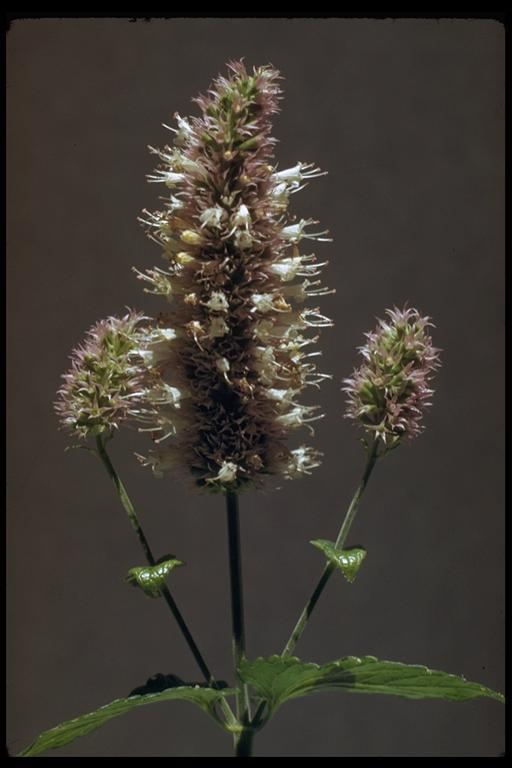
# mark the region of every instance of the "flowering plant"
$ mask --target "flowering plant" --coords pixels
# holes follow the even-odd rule
[[[279,73],[270,65],[248,72],[242,62],[233,62],[228,77],[218,77],[205,95],[197,98],[200,117],[176,117],[173,146],[150,150],[159,157],[159,166],[148,179],[169,191],[162,211],[144,211],[142,219],[150,238],[162,248],[165,266],[135,272],[147,291],[166,298],[166,309],[154,320],[134,311],[99,322],[90,329],[83,344],[74,351],[55,406],[62,425],[103,462],[138,538],[147,562],[128,571],[127,581],[152,599],[164,598],[197,663],[205,683],[189,684],[174,676],[157,676],[120,699],[42,733],[21,755],[30,756],[61,746],[136,707],[177,698],[195,703],[232,736],[236,756],[252,756],[253,738],[287,699],[329,689],[420,698],[441,698],[462,701],[484,696],[503,701],[501,694],[459,676],[371,656],[347,656],[322,665],[301,661],[293,652],[329,579],[338,572],[352,584],[367,554],[362,547],[345,546],[365,488],[378,459],[420,434],[425,407],[430,404],[432,378],[441,361],[430,335],[431,322],[414,308],[392,308],[360,348],[362,363],[344,383],[347,396],[346,416],[362,427],[366,466],[335,540],[318,539],[312,542],[325,556],[324,569],[281,654],[249,660],[246,655],[238,504],[240,492],[308,475],[321,463],[321,451],[304,443],[290,447],[289,440],[303,427],[313,436],[312,422],[322,417],[319,406],[302,402],[303,391],[332,377],[316,368],[318,329],[333,324],[317,307],[306,303],[331,292],[321,285],[319,274],[325,263],[301,248],[310,241],[330,242],[327,231],[315,231],[316,220],[294,218],[289,212],[290,197],[323,172],[309,162],[281,170],[274,164],[271,121],[280,100]],[[232,687],[214,677],[166,582],[180,562],[175,555],[154,555],[126,489],[109,457],[107,445],[121,427],[131,425],[151,435],[152,447],[137,456],[157,476],[178,473],[193,491],[225,494],[227,511],[233,640],[234,675]]]

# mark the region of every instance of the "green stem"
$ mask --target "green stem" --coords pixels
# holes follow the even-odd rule
[[[236,741],[235,748],[235,757],[252,757],[252,744],[254,736],[254,732],[249,729],[244,729],[240,734]]]
[[[374,441],[368,453],[368,458],[362,479],[353,497],[337,537],[335,544],[336,548],[342,549],[344,545],[358,509],[361,498],[377,459],[378,441]],[[299,618],[281,655],[286,657],[292,653],[306,626],[309,618],[315,607],[325,587],[336,567],[333,563],[329,563],[325,567],[319,581]]]
[[[113,465],[107,452],[101,436],[96,437],[97,452],[114,484],[120,500],[137,535],[149,564],[154,565],[156,561],[128,494]],[[199,650],[183,617],[167,586],[165,584],[161,589],[162,594],[174,617],[206,681],[210,684],[214,683],[214,679],[202,655]]]
[[[124,509],[144,551],[147,560],[150,565],[155,565],[155,560],[148,542],[143,531],[132,503],[125,488],[114,467],[107,452],[101,436],[96,436],[96,443],[98,454],[104,465],[114,485],[119,498]]]
[[[226,495],[229,559],[231,595],[233,654],[235,673],[238,684],[242,686],[242,691],[236,695],[236,711],[239,721],[243,724],[249,723],[251,717],[248,687],[239,678],[238,669],[242,660],[245,656],[245,635],[241,554],[238,498],[237,493],[228,491]],[[244,729],[237,736],[235,741],[236,749],[236,756],[251,756],[252,734]]]
[[[156,561],[138,518],[132,503],[125,488],[110,459],[101,436],[96,437],[97,452],[114,484],[120,500],[137,535],[149,564],[154,565]],[[173,597],[166,584],[160,590],[186,641],[206,681],[210,686],[215,687],[215,679],[208,667]],[[220,704],[226,718],[226,722],[233,727],[237,726],[237,721],[227,701],[222,697]]]
[[[360,503],[361,498],[378,457],[378,441],[375,440],[369,449],[367,461],[362,479],[353,497],[342,524],[335,543],[336,548],[343,548]],[[308,620],[326,585],[335,568],[334,564],[327,564],[324,569],[321,576],[292,633],[281,655],[283,657],[290,655],[293,651],[305,628]],[[253,726],[261,727],[266,720],[262,717],[267,702],[263,699],[259,704],[252,722]]]

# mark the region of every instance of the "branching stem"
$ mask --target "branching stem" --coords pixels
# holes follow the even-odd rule
[[[336,548],[342,549],[345,543],[359,506],[361,498],[377,459],[378,441],[374,441],[368,452],[368,457],[362,479],[352,499],[338,534],[335,544]],[[324,589],[336,567],[333,563],[329,563],[325,566],[319,581],[299,618],[281,655],[285,657],[292,653],[306,626],[310,616],[314,609]]]
[[[102,436],[96,436],[97,453],[105,467],[114,485],[121,503],[139,540],[147,561],[150,565],[154,565],[156,561],[129,496],[117,472],[114,467],[108,454]],[[162,585],[161,593],[179,627],[182,634],[207,683],[213,687],[215,686],[215,680],[200,651],[167,585]],[[228,703],[222,698],[221,705],[226,716],[227,722],[233,725],[236,721]]]
[[[374,440],[373,444],[368,449],[368,457],[361,481],[352,499],[338,534],[335,544],[336,548],[342,549],[345,543],[354,520],[363,494],[378,457],[378,441]],[[324,568],[321,576],[299,618],[281,654],[282,657],[289,656],[293,651],[304,630],[311,615],[325,587],[336,567],[333,563],[328,563]],[[253,724],[259,722],[265,708],[266,703],[264,699],[259,705],[253,719]]]

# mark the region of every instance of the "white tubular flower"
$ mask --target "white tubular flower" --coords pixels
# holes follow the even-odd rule
[[[312,434],[314,434],[313,429],[309,426],[309,422],[318,420],[324,417],[324,414],[311,415],[318,409],[318,406],[313,406],[295,405],[289,412],[277,417],[277,421],[283,425],[290,428],[294,428],[306,425],[310,430]]]
[[[225,295],[222,291],[214,291],[208,300],[205,304],[209,310],[216,312],[227,312],[229,308],[229,305]]]
[[[155,386],[147,391],[147,398],[150,402],[161,405],[166,405],[179,406],[181,400],[184,394],[177,387],[173,387],[163,382],[156,386]]]
[[[217,476],[206,480],[210,483],[219,483],[224,486],[231,486],[236,479],[239,468],[234,462],[223,462]]]
[[[187,119],[182,117],[176,112],[174,116],[178,125],[178,129],[163,124],[161,125],[176,134],[174,141],[177,147],[185,146],[193,134],[191,125]]]
[[[298,272],[301,267],[303,259],[299,256],[283,258],[279,261],[274,263],[270,266],[270,271],[279,277],[285,282],[292,280],[297,276]]]
[[[254,240],[253,236],[249,232],[245,230],[241,230],[236,232],[235,237],[235,246],[241,250],[245,250],[249,249],[253,246]]]
[[[311,423],[322,417],[317,407],[299,403],[306,386],[317,386],[327,375],[319,372],[303,348],[316,342],[318,329],[332,324],[318,309],[305,306],[307,299],[328,293],[317,278],[322,266],[313,254],[302,255],[297,247],[300,239],[329,240],[324,231],[308,231],[314,219],[296,219],[288,213],[289,198],[310,180],[324,174],[315,165],[303,163],[278,171],[274,168],[271,117],[278,111],[279,73],[271,67],[257,67],[250,75],[241,62],[230,64],[231,75],[217,78],[207,93],[196,100],[202,115],[189,120],[176,115],[175,146],[154,151],[162,162],[149,180],[162,181],[174,190],[162,211],[143,214],[149,237],[161,245],[169,271],[153,269],[138,275],[150,291],[172,299],[146,349],[148,362],[159,370],[167,387],[158,386],[151,401],[158,413],[147,425],[157,449],[145,460],[157,474],[178,468],[197,488],[222,492],[260,486],[270,478],[291,478],[309,474],[319,463],[319,453],[304,445],[294,450],[286,445],[293,432],[303,427],[313,433]],[[156,335],[169,326],[169,339]]]
[[[281,231],[281,237],[286,240],[296,244],[302,239],[312,239],[325,242],[332,242],[331,238],[321,237],[327,233],[327,230],[316,233],[308,233],[304,231],[305,227],[311,224],[318,223],[313,220],[309,219],[308,220],[302,219],[298,222],[284,227]]]
[[[226,322],[222,317],[212,317],[210,321],[210,325],[208,335],[213,339],[224,337],[229,331],[229,327]]]
[[[253,326],[253,335],[255,339],[265,343],[274,343],[277,337],[274,324],[272,320],[260,320]]]
[[[182,208],[184,204],[182,200],[181,200],[176,196],[171,194],[169,200],[165,205],[168,211],[172,213]]]
[[[226,211],[218,205],[215,206],[208,208],[200,214],[199,218],[201,222],[201,228],[208,227],[212,229],[222,229],[222,222],[226,217]]]
[[[241,204],[232,217],[232,222],[235,228],[242,227],[248,230],[251,224],[251,216],[249,210],[245,204]]]
[[[252,297],[252,302],[254,306],[253,311],[257,311],[263,313],[271,312],[274,308],[274,295],[270,293],[265,294],[261,294],[255,293]]]
[[[315,168],[313,163],[306,164],[299,162],[294,167],[273,173],[271,178],[276,184],[276,186],[284,186],[292,191],[297,191],[303,188],[303,182],[309,179],[316,178],[327,174],[327,172],[322,172],[319,168]]]
[[[273,204],[278,209],[285,209],[288,205],[288,200],[290,192],[288,186],[284,183],[279,183],[271,189],[271,192],[270,192]]]
[[[228,360],[224,357],[221,357],[216,360],[216,366],[218,370],[222,375],[226,382],[230,383],[229,379],[227,375],[230,369],[230,365]]]
[[[298,394],[298,390],[291,389],[287,389],[269,388],[267,391],[267,397],[272,400],[283,405],[288,405],[293,403],[293,398]]]
[[[279,365],[276,361],[273,347],[255,347],[253,353],[254,354],[253,367],[259,376],[263,385],[271,385],[277,379],[277,372],[279,369]]]
[[[292,478],[299,477],[305,474],[310,475],[311,471],[321,465],[321,453],[318,451],[308,446],[302,446],[297,449],[292,450],[289,464],[287,468],[288,476]]]
[[[282,295],[285,297],[298,302],[304,302],[308,297],[315,296],[321,296],[335,293],[335,289],[330,289],[322,285],[320,280],[313,281],[306,279],[300,283],[289,286],[284,286],[281,290]]]
[[[172,274],[164,271],[158,268],[151,270],[147,270],[146,273],[142,273],[134,267],[134,271],[139,279],[149,284],[152,288],[144,288],[144,292],[164,296],[168,301],[172,301],[172,282],[171,280]]]
[[[186,178],[185,174],[168,171],[163,171],[157,170],[154,175],[148,175],[148,182],[164,182],[170,189],[184,182]]]

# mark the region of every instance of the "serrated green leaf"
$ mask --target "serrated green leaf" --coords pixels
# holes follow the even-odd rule
[[[354,582],[356,576],[367,553],[365,549],[360,547],[354,547],[346,549],[340,549],[336,547],[335,543],[327,540],[320,539],[309,542],[323,552],[328,561],[336,565],[342,572],[345,577],[350,583]]]
[[[126,579],[130,584],[143,590],[146,595],[152,598],[157,598],[161,596],[161,589],[164,584],[166,577],[175,567],[183,565],[182,561],[178,560],[172,556],[167,556],[152,566],[147,566],[135,567],[129,570]]]
[[[91,712],[76,718],[64,722],[55,727],[40,734],[32,744],[17,756],[34,756],[46,750],[59,748],[75,740],[96,730],[109,720],[141,706],[175,699],[188,701],[197,705],[220,723],[214,710],[214,705],[222,698],[235,692],[229,689],[217,690],[211,688],[183,686],[170,688],[158,693],[134,696],[118,699]]]
[[[304,662],[295,657],[272,656],[267,658],[259,658],[253,661],[243,660],[239,669],[240,678],[255,689],[258,695],[267,700],[271,714],[287,699],[332,689],[342,689],[349,692],[389,694],[411,699],[438,698],[460,701],[481,697],[490,697],[504,702],[503,695],[476,683],[468,682],[462,677],[430,669],[424,666],[404,664],[399,662],[381,661],[371,655],[360,658],[350,656],[322,665]]]

